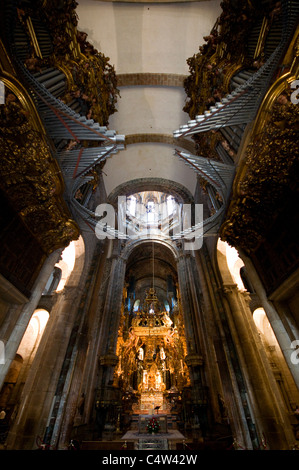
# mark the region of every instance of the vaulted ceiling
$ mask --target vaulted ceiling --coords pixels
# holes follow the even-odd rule
[[[172,252],[167,248],[161,244],[150,241],[141,244],[132,251],[127,263],[126,280],[129,286],[131,282],[134,282],[135,299],[139,299],[143,300],[146,290],[154,286],[155,287],[160,303],[167,299],[169,285],[168,283],[170,278],[174,286],[177,281],[176,263]]]
[[[120,93],[117,105],[117,112],[110,117],[109,127],[126,136],[126,149],[106,160],[103,170],[103,175],[107,197],[115,200],[115,195],[131,194],[142,189],[153,190],[157,189],[176,194],[182,195],[185,201],[194,196],[197,180],[195,172],[174,155],[174,150],[189,142],[177,142],[173,137],[173,132],[190,119],[183,109],[186,97],[182,81],[188,74],[187,59],[198,51],[199,45],[204,42],[203,37],[209,33],[221,11],[219,1],[214,1],[179,3],[130,3],[96,2],[92,0],[79,1],[77,9],[79,20],[78,29],[87,33],[89,41],[109,58],[116,71]],[[142,297],[147,289],[153,285],[153,269],[155,287],[161,301],[167,299],[167,280],[170,276],[176,282],[176,264],[172,253],[162,245],[157,243],[147,242],[134,249],[127,263],[127,283],[134,277],[136,298]],[[189,138],[190,146],[194,143]]]
[[[135,180],[139,181],[143,178],[162,180],[168,180],[183,186],[194,195],[196,184],[196,174],[174,155],[174,149],[181,146],[173,137],[173,131],[188,121],[188,115],[182,111],[185,100],[183,79],[188,73],[187,58],[197,52],[199,45],[204,42],[203,37],[209,33],[221,11],[219,1],[176,3],[140,3],[96,2],[92,0],[81,0],[77,8],[77,13],[79,18],[78,29],[87,33],[89,41],[109,58],[116,71],[120,93],[117,105],[117,112],[110,117],[109,127],[126,136],[126,149],[108,159],[103,170],[107,197],[118,187]]]

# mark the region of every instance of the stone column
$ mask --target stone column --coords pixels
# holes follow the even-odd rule
[[[78,308],[84,288],[88,265],[83,263],[86,259],[81,242],[78,241],[79,246],[74,267],[63,290],[56,297],[56,302],[53,307],[43,335],[23,389],[20,402],[8,440],[8,448],[30,450],[37,448],[37,436],[48,444],[55,445],[59,431],[59,420],[63,417],[65,401],[72,375],[72,369],[76,352],[74,347],[83,316],[82,312],[78,312]]]
[[[123,293],[125,275],[126,263],[125,259],[118,253],[114,253],[106,261],[105,273],[106,277],[103,278],[100,295],[103,300],[99,302],[97,309],[101,311],[100,319],[101,323],[98,329],[98,344],[97,348],[98,352],[99,367],[97,400],[101,400],[101,395],[107,385],[113,382],[114,369],[118,362],[118,358],[115,353],[116,349]]]
[[[240,420],[236,405],[237,400],[234,397],[233,385],[229,381],[228,365],[224,363],[226,359],[225,350],[225,339],[220,327],[218,320],[218,303],[214,295],[219,290],[215,288],[213,280],[209,274],[207,263],[205,262],[201,251],[197,251],[195,254],[197,282],[200,287],[202,299],[202,305],[199,313],[203,338],[203,353],[205,360],[205,373],[210,390],[210,398],[215,422],[227,425],[232,419],[238,429],[237,422]],[[224,392],[228,393],[235,408],[228,407],[228,402],[224,396]],[[243,442],[242,433],[237,431],[236,434],[239,442]]]
[[[112,255],[111,260],[111,266],[108,285],[106,289],[106,296],[103,311],[103,321],[106,334],[102,336],[102,340],[100,360],[100,364],[107,366],[111,369],[107,377],[108,382],[113,380],[113,375],[114,367],[119,360],[115,354],[118,336],[118,332],[124,285],[126,264],[124,259],[119,255]]]
[[[185,333],[186,337],[188,353],[194,354],[194,350],[199,353],[194,333],[194,301],[192,289],[192,285],[193,281],[192,276],[190,276],[190,254],[182,253],[178,257],[177,266],[178,278],[182,309],[183,313]]]
[[[201,283],[204,287],[203,292],[205,303],[210,312],[213,322],[211,326],[213,345],[217,363],[217,367],[221,380],[222,389],[219,394],[223,394],[224,404],[227,409],[233,434],[236,441],[242,448],[251,449],[258,446],[258,439],[253,418],[253,414],[248,403],[248,394],[243,372],[238,353],[233,338],[228,321],[225,305],[225,300],[222,288],[222,281],[216,268],[212,263],[208,247],[204,244],[202,248],[196,255],[198,259],[199,271]]]
[[[249,258],[242,253],[240,255],[245,264],[248,275],[265,311],[274,333],[276,337],[290,371],[298,388],[299,388],[299,369],[298,364],[294,364],[291,359],[294,351],[291,346],[292,341],[299,339],[298,327],[290,323],[286,317],[282,319],[273,304],[268,298],[264,288],[252,262]]]
[[[187,417],[187,421],[190,419],[193,428],[203,437],[205,435],[210,424],[210,404],[209,395],[204,372],[204,364],[201,347],[202,333],[199,326],[200,320],[200,309],[198,296],[199,294],[195,289],[194,268],[192,254],[183,253],[179,256],[177,267],[182,310],[187,344],[187,354],[185,361],[189,369],[191,385],[190,394],[193,410],[192,415]]]
[[[59,295],[56,304],[51,312],[44,334],[28,375],[22,394],[22,398],[20,407],[16,415],[15,421],[10,433],[8,443],[8,448],[30,450],[36,447],[35,439],[38,435],[43,440],[46,427],[53,432],[60,403],[59,399],[61,394],[59,390],[65,386],[66,377],[57,385],[63,364],[69,345],[69,340],[72,328],[72,324],[76,310],[76,301],[80,292],[77,286],[65,287],[63,292]]]
[[[5,363],[0,365],[0,389],[2,387],[5,377],[14,358],[30,320],[37,306],[47,282],[53,270],[55,265],[58,261],[62,250],[58,250],[51,254],[46,260],[33,287],[31,296],[28,302],[24,305],[11,307],[6,316],[6,318],[1,327],[0,335],[0,339],[5,345]]]
[[[114,253],[106,262],[111,269],[105,268],[108,278],[103,280],[101,296],[105,299],[97,306],[102,310],[101,317],[101,324],[98,333],[98,375],[95,400],[96,422],[98,437],[102,438],[102,432],[108,433],[110,439],[110,433],[115,430],[115,409],[116,403],[120,403],[120,391],[113,386],[114,371],[119,359],[116,353],[116,348],[118,336],[118,331],[122,304],[124,283],[125,277],[126,261],[120,254]]]
[[[247,293],[240,293],[236,285],[224,285],[223,290],[225,296],[227,300],[227,312],[229,324],[242,366],[242,368],[248,387],[248,391],[253,412],[261,440],[264,435],[270,448],[274,450],[285,450],[290,448],[294,441],[294,436],[290,427],[284,404],[273,375],[255,325],[248,305],[249,297]]]

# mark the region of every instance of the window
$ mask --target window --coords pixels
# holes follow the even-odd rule
[[[173,195],[157,191],[143,191],[126,196],[126,206],[121,206],[121,210],[125,212],[126,226],[129,236],[147,237],[153,234],[164,237],[172,237],[174,228],[180,225],[180,205]]]
[[[155,221],[155,203],[152,201],[148,201],[147,206],[146,204],[147,216],[147,220],[148,224],[153,224]]]
[[[175,209],[175,201],[173,197],[172,196],[168,196],[167,199],[167,212],[169,216],[172,215]]]
[[[127,206],[129,213],[133,216],[135,216],[136,212],[136,197],[134,196],[130,196],[127,200]]]

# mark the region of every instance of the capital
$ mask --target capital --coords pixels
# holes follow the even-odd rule
[[[203,360],[202,356],[197,353],[193,352],[192,352],[185,357],[185,361],[188,367],[194,367],[203,365]]]
[[[108,351],[108,353],[104,355],[99,357],[99,364],[102,366],[115,367],[118,363],[119,359],[117,355],[111,351]]]
[[[232,294],[238,291],[237,284],[231,284],[227,285],[224,285],[222,289],[223,293],[226,295]]]

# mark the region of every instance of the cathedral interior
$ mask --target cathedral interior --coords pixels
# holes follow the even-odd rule
[[[116,1],[72,0],[0,0],[0,182],[0,450],[148,450],[299,450],[299,353],[298,132],[299,70],[298,2],[289,0]]]

